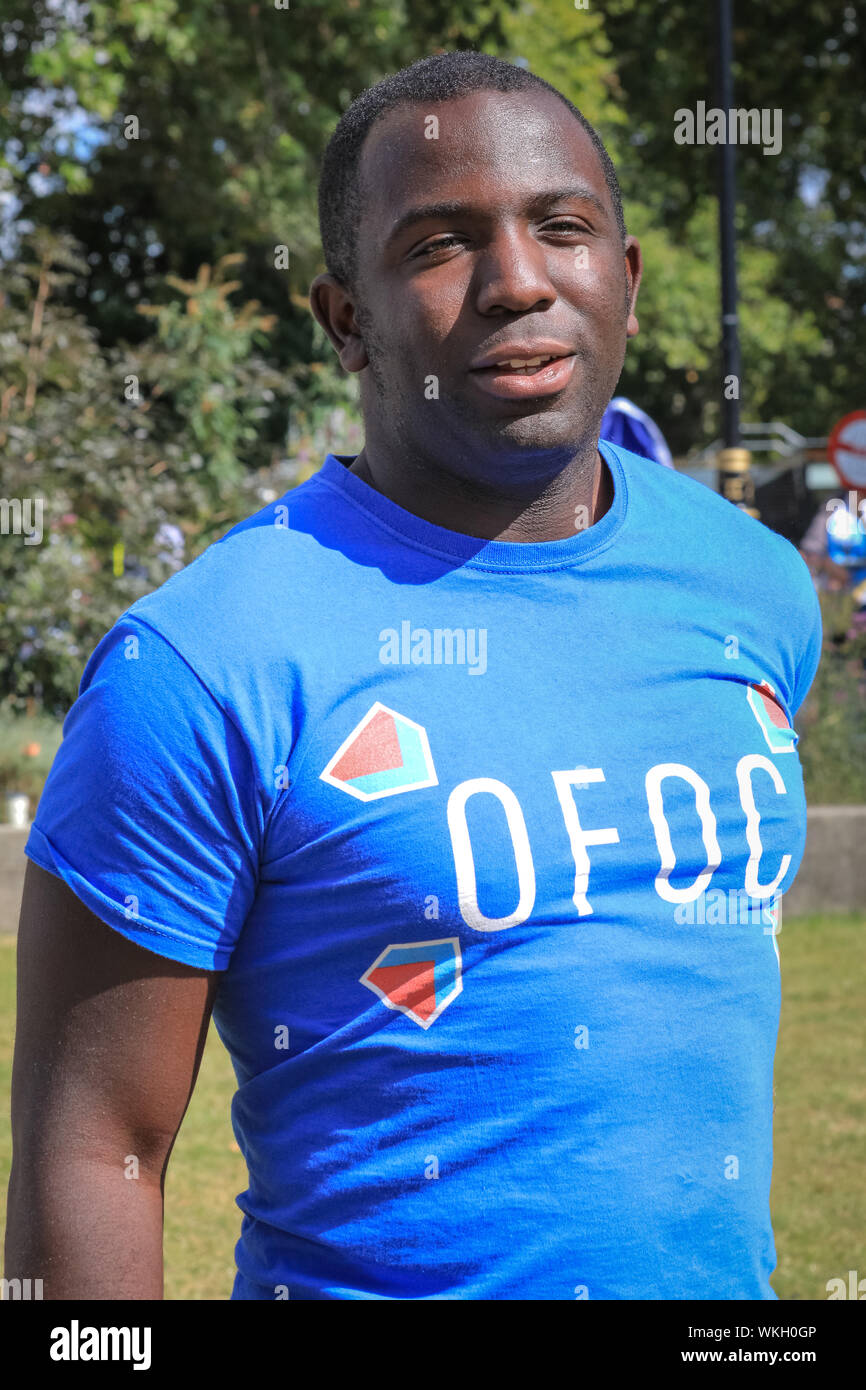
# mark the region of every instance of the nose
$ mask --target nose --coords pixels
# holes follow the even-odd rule
[[[476,305],[480,313],[491,314],[502,311],[521,312],[549,307],[556,299],[556,292],[548,276],[544,248],[526,231],[516,227],[499,229],[476,262]]]

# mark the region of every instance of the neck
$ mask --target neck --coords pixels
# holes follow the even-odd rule
[[[369,439],[349,469],[370,486],[403,509],[432,524],[481,539],[526,543],[564,539],[596,523],[613,503],[613,480],[595,445],[574,457],[552,477],[533,479],[529,486],[516,487],[512,479],[494,486],[458,476],[416,455],[409,461],[404,453],[398,460],[387,451],[378,451]]]

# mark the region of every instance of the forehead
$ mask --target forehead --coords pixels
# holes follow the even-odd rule
[[[362,149],[360,172],[365,230],[374,234],[386,228],[414,203],[436,197],[466,197],[479,207],[521,206],[541,190],[569,186],[569,177],[594,189],[607,207],[611,205],[599,156],[590,138],[570,109],[553,93],[542,89],[518,92],[478,91],[448,101],[404,103],[388,112],[371,130]]]

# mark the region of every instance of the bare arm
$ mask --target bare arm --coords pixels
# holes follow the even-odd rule
[[[92,914],[60,878],[27,861],[18,943],[18,1010],[12,1082],[13,1161],[9,1186],[5,1277],[42,1279],[45,1299],[159,1299],[163,1297],[162,1235],[164,1178],[169,1156],[194,1087],[220,973],[203,971],[163,958],[133,943]]]

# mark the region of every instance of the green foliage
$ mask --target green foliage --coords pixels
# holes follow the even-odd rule
[[[34,813],[44,782],[61,741],[62,733],[62,722],[46,715],[24,716],[14,714],[10,709],[0,706],[0,795],[15,792],[26,794],[30,799],[30,814]]]
[[[628,230],[640,239],[645,267],[638,303],[639,336],[630,342],[620,388],[662,423],[674,453],[686,453],[697,441],[715,438],[720,428],[719,279],[716,250],[718,236],[716,203],[708,197],[697,203],[682,232],[665,228],[647,206],[632,202],[628,207]],[[787,373],[792,381],[805,376],[824,351],[824,339],[811,312],[796,312],[785,295],[773,292],[778,268],[775,254],[761,246],[747,243],[741,247],[739,272],[742,374],[747,387],[746,418],[763,419],[773,417],[772,379]],[[773,378],[766,369],[773,363]]]
[[[8,599],[0,608],[0,698],[12,698],[19,709],[35,697],[52,713],[65,711],[75,697],[83,664],[101,636],[133,601],[168,578],[177,562],[158,536],[167,522],[182,528],[188,561],[222,531],[262,505],[258,493],[279,453],[257,427],[258,415],[283,388],[282,379],[253,349],[268,325],[251,305],[233,308],[224,264],[212,274],[205,266],[194,285],[180,286],[181,302],[155,309],[155,334],[141,345],[102,349],[84,317],[54,300],[55,291],[83,264],[74,243],[41,230],[34,234],[0,304],[0,341],[6,357],[0,400],[0,493],[41,508],[41,536],[34,545],[12,529],[0,538],[0,587]]]
[[[506,41],[505,58],[528,60],[530,69],[568,97],[606,140],[614,146],[627,117],[616,99],[615,59],[604,25],[604,17],[599,6],[577,11],[572,0],[526,0],[513,10],[502,13],[502,24]]]
[[[866,113],[866,26],[854,4],[828,5],[825,0],[768,0],[761,4],[735,6],[734,51],[734,105],[780,112],[783,136],[781,153],[766,157],[757,146],[741,146],[737,153],[741,327],[744,345],[741,402],[744,420],[780,418],[807,436],[827,434],[835,420],[861,404],[859,386],[866,347],[866,185],[863,178],[863,124]],[[715,104],[714,5],[697,7],[689,0],[603,0],[604,27],[613,51],[620,104],[628,115],[628,138],[617,145],[619,173],[629,205],[633,198],[651,209],[654,223],[679,247],[698,207],[715,198],[719,154],[715,147],[677,145],[672,138],[675,110]],[[681,386],[674,377],[666,384],[669,400],[680,390],[686,395],[685,417],[698,427],[697,437],[686,439],[664,409],[664,390],[639,399],[681,448],[713,438],[712,415],[702,415],[708,392],[704,377]],[[712,372],[708,390],[718,393],[719,372]],[[647,291],[657,266],[654,257],[648,267]],[[707,245],[709,260],[717,262],[715,245]]]
[[[223,257],[212,273],[209,265],[202,265],[194,283],[169,275],[165,282],[186,297],[184,302],[177,300],[158,306],[139,305],[139,313],[154,317],[157,324],[157,339],[146,354],[152,398],[168,394],[174,414],[185,423],[203,460],[207,459],[207,478],[216,485],[217,497],[225,502],[243,477],[248,456],[259,444],[262,419],[269,414],[261,400],[273,398],[282,378],[254,356],[254,346],[267,347],[265,333],[275,326],[276,317],[256,315],[257,301],[248,302],[239,313],[228,301],[228,296],[240,288],[240,282],[223,279],[228,267],[244,263],[243,252]]]

